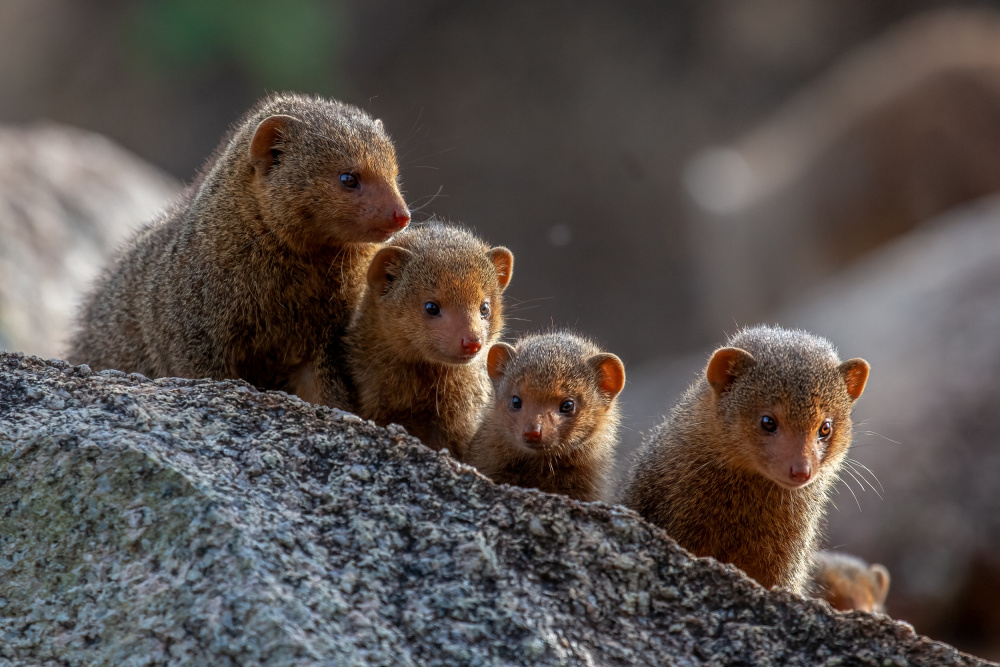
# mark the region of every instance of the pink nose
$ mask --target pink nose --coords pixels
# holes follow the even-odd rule
[[[408,223],[411,219],[408,211],[404,209],[402,212],[397,211],[393,210],[393,219],[400,229],[405,228]]]
[[[472,355],[477,353],[482,347],[481,341],[478,339],[470,339],[462,338],[462,348],[465,353]]]
[[[796,483],[803,484],[809,481],[811,477],[811,467],[807,464],[802,466],[791,466],[789,470],[789,476],[792,481]]]
[[[526,442],[536,442],[540,441],[542,436],[541,428],[538,424],[533,426],[529,427],[524,431],[523,437]]]

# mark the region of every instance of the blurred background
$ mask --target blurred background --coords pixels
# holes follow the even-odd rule
[[[658,422],[718,345],[740,325],[763,322],[802,327],[831,338],[845,358],[862,355],[874,366],[868,389],[858,404],[853,469],[844,474],[831,510],[827,546],[887,564],[893,575],[888,611],[934,637],[981,655],[1000,659],[1000,444],[991,420],[1000,410],[1000,201],[990,197],[1000,189],[1000,4],[919,0],[721,0],[609,3],[592,0],[498,3],[292,0],[279,5],[261,0],[89,0],[6,0],[0,4],[0,347],[58,357],[79,295],[113,248],[190,180],[232,122],[268,91],[293,90],[338,97],[380,116],[397,142],[406,194],[419,220],[433,214],[471,226],[490,241],[510,247],[518,259],[511,289],[515,333],[557,323],[588,333],[625,359],[630,379],[622,399],[627,416],[621,468],[647,428]]]

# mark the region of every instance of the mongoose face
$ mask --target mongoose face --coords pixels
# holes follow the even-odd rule
[[[802,488],[828,470],[835,472],[851,441],[851,406],[862,393],[868,377],[869,365],[862,359],[852,359],[841,363],[829,341],[801,332],[759,327],[741,332],[731,340],[731,346],[716,350],[706,369],[706,378],[713,391],[719,416],[728,426],[734,440],[723,449],[731,464],[755,471],[782,487],[790,489]]]
[[[620,359],[613,354],[596,352],[596,346],[570,334],[558,332],[526,337],[515,347],[502,343],[496,344],[488,351],[487,368],[495,389],[495,401],[491,417],[496,431],[505,434],[504,443],[516,452],[536,456],[556,456],[569,454],[585,446],[587,440],[606,416],[624,385],[624,367]]]
[[[869,565],[861,559],[849,555],[830,552],[818,552],[816,556],[816,569],[813,575],[813,593],[825,600],[836,609],[842,611],[858,610],[884,613],[886,599],[890,584],[890,576],[887,568],[880,564]]]
[[[512,275],[513,255],[504,247],[491,248],[469,232],[448,225],[434,224],[407,230],[393,240],[394,245],[381,249],[373,260],[368,274],[369,294],[375,301],[366,307],[377,307],[382,332],[393,332],[386,343],[399,358],[412,362],[427,362],[449,365],[463,365],[471,362],[501,334],[503,325],[502,294]]]
[[[293,95],[273,98],[263,105],[249,123],[253,133],[245,139],[255,193],[266,218],[275,225],[274,232],[293,247],[303,251],[317,250],[352,242],[382,242],[407,225],[411,216],[399,189],[395,149],[380,120],[375,120],[356,107],[318,98],[305,98]]]

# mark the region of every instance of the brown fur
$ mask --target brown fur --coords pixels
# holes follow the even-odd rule
[[[616,398],[625,383],[624,367],[616,355],[604,353],[592,342],[567,332],[527,335],[513,347],[500,343],[492,348],[488,357],[488,370],[494,385],[494,402],[469,447],[468,462],[494,481],[561,494],[583,501],[608,500],[620,416]],[[572,400],[572,410],[560,410],[567,400]],[[511,405],[515,395],[519,404]]]
[[[809,588],[810,595],[825,600],[836,609],[841,611],[858,610],[885,613],[884,605],[890,585],[890,576],[888,570],[881,564],[870,565],[859,558],[850,555],[827,551],[819,551],[814,556],[814,565]]]
[[[343,390],[324,377],[340,361],[339,339],[364,286],[364,273],[379,245],[410,218],[398,188],[395,150],[380,121],[345,103],[284,93],[264,99],[237,124],[178,203],[169,208],[131,240],[103,274],[79,316],[77,332],[70,344],[69,360],[99,369],[112,368],[151,376],[242,378],[261,388],[290,390],[334,405],[344,403]],[[362,186],[350,190],[339,178],[344,173],[357,175]]]
[[[841,363],[830,342],[803,332],[764,327],[744,329],[730,340],[730,346],[716,351],[702,376],[689,388],[664,423],[652,432],[637,458],[624,497],[625,504],[659,526],[692,553],[735,564],[765,587],[780,586],[799,592],[807,576],[829,494],[851,442],[851,408],[867,380],[868,364],[858,358]],[[777,428],[772,434],[763,428],[762,416],[776,420]],[[820,438],[820,430],[828,419],[833,427],[829,435]]]
[[[485,349],[500,337],[504,323],[502,294],[512,275],[513,257],[505,247],[492,248],[467,231],[453,226],[435,223],[410,228],[394,237],[393,244],[376,254],[368,274],[368,287],[348,331],[351,376],[358,392],[357,414],[380,424],[399,423],[433,449],[446,448],[460,460],[470,438],[474,434],[490,391]],[[431,301],[441,309],[439,315],[430,315],[424,306]],[[488,304],[488,314],[484,316],[483,304]]]

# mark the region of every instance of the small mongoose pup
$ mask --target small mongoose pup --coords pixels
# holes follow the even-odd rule
[[[585,501],[608,500],[619,421],[619,410],[616,399],[625,384],[624,365],[617,356],[604,352],[594,343],[568,332],[557,331],[523,337],[513,347],[504,343],[495,344],[488,353],[487,369],[494,386],[494,400],[470,445],[466,461],[496,482],[538,489]]]
[[[484,351],[500,337],[504,324],[503,293],[512,276],[513,254],[505,247],[491,247],[465,229],[436,222],[409,228],[393,237],[392,245],[378,251],[367,272],[367,288],[346,335],[351,376],[357,392],[356,413],[379,424],[398,423],[433,449],[447,448],[460,461],[469,440],[475,432],[490,392]]]
[[[890,576],[886,567],[880,564],[870,565],[863,560],[851,555],[828,551],[819,551],[813,557],[814,564],[807,592],[814,597],[826,600],[831,606],[840,611],[858,610],[885,613],[885,602],[890,584]]]
[[[831,342],[804,332],[761,326],[742,330],[730,339],[728,346],[715,351],[702,375],[686,392],[664,422],[651,433],[635,461],[623,503],[663,529],[683,547],[695,554],[734,564],[765,587],[780,586],[799,593],[807,579],[825,507],[852,438],[851,412],[854,401],[862,395],[869,373],[869,363],[859,358],[841,362]]]
[[[322,366],[338,361],[319,358],[339,354],[339,341],[363,289],[365,272],[380,243],[408,224],[411,216],[398,187],[396,151],[382,124],[354,106],[316,97],[281,93],[264,99],[235,125],[180,200],[132,238],[103,273],[81,311],[68,355],[71,362],[140,373],[150,377],[241,378],[260,388],[289,390],[314,400],[342,404],[343,397],[323,397]]]

